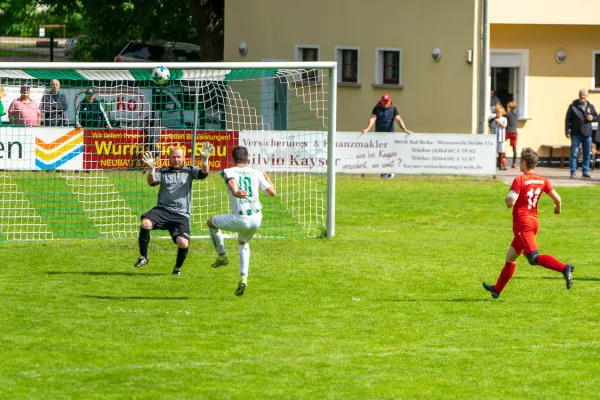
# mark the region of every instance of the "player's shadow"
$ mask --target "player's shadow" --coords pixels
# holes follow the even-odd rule
[[[488,298],[477,299],[469,298],[447,299],[417,299],[397,298],[393,299],[389,298],[385,298],[383,299],[378,299],[378,301],[382,301],[405,302],[479,302],[486,301]]]
[[[81,295],[80,297],[90,298],[104,300],[189,300],[189,297],[167,297],[145,296],[118,296],[96,295]]]
[[[560,280],[564,281],[564,277],[560,276],[551,277],[549,276],[544,276],[542,277],[514,277],[511,279],[526,280],[536,280],[540,279],[553,280]],[[572,280],[575,281],[600,281],[600,278],[596,277],[573,277]]]
[[[49,275],[79,275],[102,276],[151,276],[168,275],[165,273],[158,273],[136,272],[119,272],[97,271],[47,271],[46,274]]]

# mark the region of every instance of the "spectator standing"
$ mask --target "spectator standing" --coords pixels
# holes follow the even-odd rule
[[[494,298],[498,298],[513,274],[516,267],[516,261],[520,254],[524,254],[531,266],[539,265],[545,268],[559,272],[564,276],[567,290],[571,288],[572,282],[573,265],[565,264],[550,255],[539,254],[536,238],[539,226],[537,207],[539,203],[540,196],[544,193],[548,194],[554,203],[554,214],[561,214],[561,199],[548,179],[537,174],[534,170],[538,161],[538,154],[532,148],[526,148],[521,151],[520,170],[523,174],[514,179],[508,194],[505,199],[506,206],[513,209],[513,231],[514,237],[506,255],[505,264],[495,285],[483,282],[483,286]]]
[[[32,99],[30,97],[31,85],[28,83],[24,83],[20,89],[20,97],[12,101],[11,105],[9,106],[8,113],[10,121],[13,125],[32,126],[39,126],[41,123],[41,113],[37,103]]]
[[[396,121],[402,130],[409,135],[413,132],[408,130],[399,114],[398,109],[392,104],[390,96],[386,94],[384,94],[379,102],[375,106],[372,111],[372,114],[369,120],[368,125],[361,133],[365,133],[369,131],[375,123],[375,132],[394,132],[394,121]]]
[[[394,132],[394,121],[398,122],[397,123],[404,132],[410,135],[413,132],[407,129],[401,117],[397,108],[392,104],[390,95],[384,94],[379,102],[374,107],[367,127],[361,131],[361,134],[368,132],[375,123],[375,132]],[[380,175],[383,178],[390,178],[395,175],[392,173],[385,173]]]
[[[507,104],[507,109],[506,118],[507,122],[506,131],[506,139],[510,141],[510,145],[513,151],[513,160],[511,168],[516,168],[517,148],[516,150],[518,134],[517,130],[518,120],[518,116],[516,112],[517,105],[513,100]]]
[[[50,92],[43,95],[40,106],[44,121],[44,126],[65,126],[66,124],[65,115],[68,109],[68,102],[65,94],[60,92],[60,82],[56,79],[50,80],[51,88]]]
[[[5,115],[6,114],[2,100],[3,97],[6,97],[6,93],[4,88],[2,87],[0,87],[0,125],[1,123],[1,117]]]
[[[501,170],[506,170],[505,148],[506,134],[507,118],[505,117],[506,111],[500,103],[497,103],[495,109],[495,113],[491,115],[492,119],[490,125],[492,133],[496,135],[497,143],[497,150],[498,156],[497,167]]]
[[[587,178],[592,178],[589,172],[591,144],[592,140],[592,122],[598,122],[598,115],[593,105],[587,101],[588,93],[587,89],[582,88],[579,92],[579,98],[573,101],[567,111],[565,122],[565,127],[566,137],[571,140],[570,157],[570,172],[571,178],[576,178],[576,174],[578,159],[578,152],[581,144],[582,150],[582,177]]]
[[[213,145],[205,141],[204,148],[200,153],[202,160],[202,167],[185,166],[185,157],[182,147],[173,147],[170,152],[170,166],[161,168],[155,172],[156,158],[149,150],[143,154],[143,161],[148,167],[147,183],[151,186],[156,186],[160,185],[157,204],[154,208],[142,215],[138,241],[140,256],[133,267],[140,268],[148,263],[148,251],[151,229],[168,230],[174,243],[178,246],[178,251],[175,266],[172,275],[180,275],[182,266],[187,256],[190,237],[190,230],[189,225],[193,180],[197,179],[204,180],[208,175],[208,161],[210,154],[213,150]]]
[[[95,92],[91,88],[86,90],[86,98],[79,103],[76,114],[75,126],[78,128],[84,127],[85,128],[107,128],[112,129],[112,127],[102,104],[99,100],[95,99]]]

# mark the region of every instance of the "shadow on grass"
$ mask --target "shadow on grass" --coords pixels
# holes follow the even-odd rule
[[[153,273],[131,272],[116,272],[94,271],[47,271],[46,274],[49,275],[80,275],[103,276],[140,276],[138,275],[148,276],[171,275],[170,273]]]
[[[480,302],[489,300],[487,298],[477,299],[403,299],[399,298],[397,299],[378,299],[378,301],[383,301],[406,302]]]
[[[564,277],[560,276],[551,277],[547,276],[541,277],[514,277],[511,279],[528,280],[536,280],[540,279],[553,280],[563,280],[564,282]],[[600,278],[596,277],[573,277],[572,280],[575,281],[593,281],[600,282]]]
[[[139,296],[111,296],[89,295],[83,295],[79,297],[99,299],[104,300],[189,300],[189,297],[161,297]]]

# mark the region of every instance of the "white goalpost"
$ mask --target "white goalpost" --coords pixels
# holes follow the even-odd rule
[[[248,147],[251,166],[268,171],[279,193],[275,198],[263,197],[264,219],[258,235],[265,237],[293,237],[302,238],[333,237],[335,233],[335,190],[336,62],[269,62],[265,63],[165,63],[172,76],[165,84],[157,84],[150,78],[155,65],[148,63],[48,63],[0,63],[0,115],[0,173],[0,241],[90,238],[134,238],[138,235],[140,215],[155,205],[157,189],[147,185],[140,153],[150,150],[160,157],[158,166],[167,166],[169,150],[174,146],[183,147],[188,165],[200,165],[200,144],[208,140],[216,148],[209,161],[210,177],[194,183],[191,222],[192,236],[204,236],[205,222],[210,216],[229,212],[226,188],[217,172],[231,165],[231,150],[238,145]],[[26,93],[41,111],[40,121],[26,118],[32,111],[14,101]],[[85,114],[80,104],[91,92],[105,113]],[[59,94],[51,93],[53,80],[60,82]]]

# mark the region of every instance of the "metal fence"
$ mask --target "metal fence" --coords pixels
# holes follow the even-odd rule
[[[48,37],[41,38],[37,37],[12,37],[0,36],[0,62],[38,62],[69,61],[65,54],[65,44],[67,39],[61,38],[55,38],[52,40]]]

